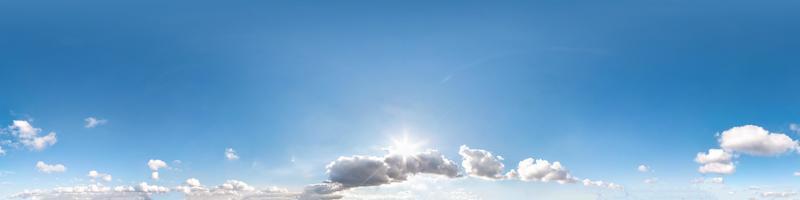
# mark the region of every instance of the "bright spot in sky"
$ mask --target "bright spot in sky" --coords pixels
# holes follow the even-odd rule
[[[399,139],[392,139],[393,143],[392,147],[390,148],[389,149],[390,153],[394,153],[406,156],[411,155],[417,152],[419,147],[422,146],[422,142],[410,142],[408,137],[408,133],[404,134],[402,139],[398,140]]]

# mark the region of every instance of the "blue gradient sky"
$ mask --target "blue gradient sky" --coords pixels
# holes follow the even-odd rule
[[[404,133],[460,163],[458,148],[463,144],[501,154],[509,168],[527,157],[561,161],[574,175],[617,182],[631,189],[655,187],[642,185],[643,178],[658,177],[662,187],[682,187],[701,175],[694,154],[718,147],[716,134],[736,126],[752,124],[799,139],[788,126],[800,122],[800,64],[797,53],[800,46],[797,1],[624,1],[600,3],[573,1],[484,2],[376,1],[300,2],[294,1],[163,2],[157,1],[113,2],[103,1],[0,1],[0,112],[0,126],[6,128],[15,120],[29,120],[33,126],[58,133],[58,142],[42,151],[3,146],[7,154],[1,157],[0,195],[7,196],[23,190],[86,183],[86,173],[93,169],[114,175],[114,184],[133,184],[149,180],[148,159],[166,160],[175,169],[162,171],[158,185],[178,185],[191,176],[212,185],[234,178],[258,186],[277,185],[294,189],[326,180],[325,165],[342,155],[382,155],[382,148]],[[792,186],[800,180],[791,174],[800,169],[797,153],[766,157],[740,156],[736,173],[725,176],[726,186],[743,187],[754,185]],[[36,161],[64,164],[68,169],[63,173],[44,174],[35,170]],[[550,188],[559,186],[510,182],[482,183],[477,185],[506,185],[510,188]],[[108,123],[92,128],[84,128],[86,117],[106,119]],[[241,159],[228,162],[222,154],[227,147],[235,149]],[[654,172],[637,173],[638,164],[648,164]]]

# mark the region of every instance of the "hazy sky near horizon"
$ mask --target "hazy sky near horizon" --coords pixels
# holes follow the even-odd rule
[[[328,181],[346,184],[335,175],[357,179],[357,184],[373,183],[376,177],[355,177],[363,167],[354,155],[372,156],[383,167],[392,155],[421,160],[442,157],[416,153],[435,148],[447,160],[432,171],[404,169],[411,176],[407,182],[390,176],[392,183],[349,187],[333,194],[356,199],[405,198],[409,199],[474,198],[491,199],[593,199],[597,198],[630,199],[730,199],[800,197],[797,140],[800,136],[800,50],[798,1],[598,1],[518,1],[500,2],[470,1],[171,1],[65,1],[0,1],[0,74],[0,196],[4,198],[32,189],[52,190],[57,187],[92,186],[109,187],[108,196],[116,186],[132,186],[130,193],[154,198],[181,199],[179,186],[193,186],[187,179],[198,179],[207,190],[235,179],[259,190],[273,185],[299,196],[308,185]],[[528,158],[559,162],[568,172],[569,178],[544,180],[519,163]],[[465,167],[469,150],[481,149],[493,153],[481,162]],[[602,184],[583,186],[585,178],[618,184],[625,189]],[[141,183],[165,187],[143,191]],[[557,178],[560,168],[548,165],[547,169]],[[460,176],[447,176],[452,166]],[[520,175],[505,175],[512,169]],[[496,173],[497,162],[504,166]]]

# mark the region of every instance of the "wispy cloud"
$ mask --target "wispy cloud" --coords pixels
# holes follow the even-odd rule
[[[107,123],[107,120],[105,119],[100,119],[93,117],[89,117],[84,119],[85,123],[86,121],[85,128],[93,128]]]
[[[225,151],[225,156],[227,160],[238,160],[239,158],[236,151],[235,150],[231,148],[227,148]]]

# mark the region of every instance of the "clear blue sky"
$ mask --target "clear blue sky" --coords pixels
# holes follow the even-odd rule
[[[483,149],[502,156],[507,172],[527,157],[559,161],[575,176],[619,183],[632,195],[645,191],[714,190],[716,186],[691,185],[693,178],[719,176],[699,173],[695,155],[720,146],[717,134],[737,126],[751,124],[798,139],[789,124],[800,123],[800,34],[798,2],[786,1],[622,1],[601,3],[576,1],[527,1],[523,2],[439,1],[228,1],[224,2],[104,1],[0,1],[0,127],[4,128],[0,169],[0,194],[4,197],[29,189],[90,184],[86,173],[92,169],[115,177],[107,186],[136,185],[141,181],[173,188],[193,177],[212,187],[232,178],[259,187],[275,185],[297,191],[310,184],[327,180],[326,165],[340,156],[362,155],[383,156],[385,147],[404,134],[461,165],[460,145]],[[762,184],[789,193],[800,180],[792,174],[800,168],[797,152],[766,156],[748,155],[736,153],[736,173],[723,174],[726,187],[741,188]],[[19,144],[11,126],[14,120],[25,120],[45,134],[55,131],[58,141],[39,151]],[[467,177],[458,184],[522,191],[538,188],[552,195],[562,190],[583,190],[578,186],[512,181],[485,182]],[[171,167],[159,170],[160,180],[152,180],[147,160],[161,159]],[[44,173],[36,168],[36,162],[65,165],[65,172]],[[85,121],[88,116],[107,121],[90,129]],[[239,159],[227,160],[224,153],[226,148],[234,148]],[[493,200],[494,192],[476,190],[477,194]],[[642,179],[658,177],[658,184],[644,184]],[[650,166],[651,172],[637,172],[639,164]]]

